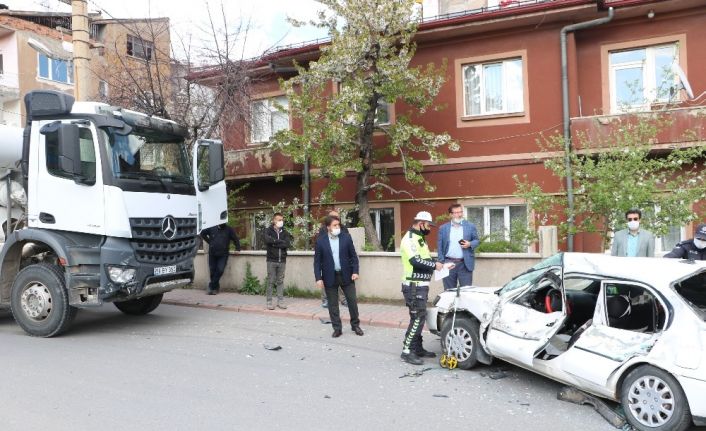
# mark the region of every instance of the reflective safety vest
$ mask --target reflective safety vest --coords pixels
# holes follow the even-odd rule
[[[429,248],[423,235],[418,230],[410,229],[404,236],[401,241],[400,250],[404,272],[402,279],[404,283],[415,282],[424,285],[428,285],[435,269],[436,261],[432,259]]]

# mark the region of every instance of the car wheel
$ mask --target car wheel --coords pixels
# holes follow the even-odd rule
[[[446,354],[450,350],[451,354],[456,357],[458,364],[458,368],[465,369],[472,369],[477,363],[477,349],[481,348],[479,341],[479,326],[477,321],[467,316],[457,315],[452,327],[453,314],[449,314],[442,324],[441,335],[441,340],[442,354]]]
[[[155,310],[160,304],[164,294],[159,294],[141,298],[119,302],[115,302],[114,305],[122,312],[129,315],[145,315]]]
[[[68,328],[76,314],[77,309],[69,305],[68,293],[65,284],[65,275],[58,266],[44,263],[38,263],[26,267],[19,272],[12,285],[11,292],[11,309],[14,319],[22,329],[32,336],[51,337],[58,335]]]
[[[620,400],[629,423],[636,429],[642,431],[659,431],[663,430],[678,431],[686,430],[691,426],[692,420],[686,396],[676,379],[666,372],[653,366],[643,365],[631,371],[624,380],[621,387]]]

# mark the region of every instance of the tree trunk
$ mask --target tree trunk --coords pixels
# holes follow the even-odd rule
[[[359,139],[359,144],[361,164],[361,169],[357,174],[357,181],[356,204],[358,205],[359,217],[362,220],[365,231],[366,243],[370,244],[374,250],[382,250],[381,244],[370,216],[370,209],[368,200],[369,184],[370,178],[373,168],[372,152],[373,148],[373,136],[375,116],[375,108],[377,104],[378,95],[374,93],[368,106],[372,107],[366,114],[364,122]]]

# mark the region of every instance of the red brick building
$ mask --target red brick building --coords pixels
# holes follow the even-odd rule
[[[388,195],[376,200],[371,193],[371,207],[384,245],[394,236],[398,245],[400,235],[418,210],[429,210],[434,217],[444,215],[449,204],[459,202],[467,209],[467,216],[478,225],[482,233],[509,231],[511,223],[527,223],[532,210],[515,193],[514,174],[520,174],[558,190],[559,184],[542,165],[537,140],[541,135],[562,132],[562,106],[560,30],[568,25],[606,17],[608,7],[614,7],[614,18],[608,23],[567,34],[570,121],[571,133],[606,134],[625,105],[646,110],[669,107],[667,112],[675,121],[657,145],[676,145],[683,129],[703,127],[706,83],[706,11],[703,0],[646,0],[480,1],[436,0],[433,4],[440,15],[421,22],[416,39],[418,46],[414,64],[447,62],[447,80],[436,101],[447,109],[424,114],[419,121],[429,130],[448,133],[461,144],[461,151],[450,153],[444,165],[425,163],[425,177],[438,187],[432,194],[405,184],[398,161],[385,161],[392,187],[412,191],[415,200]],[[297,124],[275,109],[273,99],[286,106],[277,81],[295,59],[300,64],[317,57],[319,42],[281,49],[253,61],[252,74],[258,76],[252,108],[265,116],[251,127],[235,124],[224,137],[228,151],[228,177],[233,185],[248,182],[241,210],[255,213],[264,206],[260,203],[302,198],[303,167],[263,147],[274,131]],[[674,62],[682,67],[697,97],[689,101],[676,77],[664,73]],[[669,249],[680,238],[691,238],[692,226],[675,226],[670,235],[660,240],[657,248]],[[343,181],[337,207],[353,206],[354,175]],[[597,238],[577,234],[574,248],[578,251],[599,251]],[[634,82],[640,81],[645,100],[637,102],[628,87]],[[389,107],[388,121],[395,121],[395,112],[407,109],[399,103]],[[322,184],[314,181],[311,192],[313,209]],[[671,93],[659,91],[666,78]],[[252,222],[247,235],[255,235]]]

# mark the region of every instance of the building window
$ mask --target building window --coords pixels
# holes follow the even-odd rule
[[[137,58],[145,60],[151,60],[153,55],[154,48],[154,44],[141,38],[131,35],[127,35],[127,55]]]
[[[500,61],[462,65],[464,104],[464,117],[491,115],[518,113],[524,112],[524,91],[522,58],[515,58]]]
[[[628,50],[614,51],[609,52],[611,111],[618,112],[639,109],[649,109],[651,103],[663,103],[668,102],[678,94],[676,76],[671,70],[672,64],[677,62],[678,44],[672,42],[671,44],[651,46]]]
[[[370,209],[369,213],[377,234],[378,240],[380,241],[383,251],[395,251],[395,229],[394,208],[390,207],[391,208],[374,208]],[[357,211],[352,211],[348,213],[344,224],[349,227],[354,227],[362,225]]]
[[[98,89],[99,97],[102,99],[107,99],[108,95],[109,95],[108,84],[106,81],[100,80],[102,81],[99,81]]]
[[[251,143],[260,143],[269,142],[272,137],[279,131],[289,129],[288,100],[286,96],[273,97],[273,98],[258,100],[251,103]]]
[[[493,205],[491,206],[472,206],[466,207],[466,216],[468,221],[475,224],[480,237],[488,239],[490,241],[510,241],[517,239],[524,241],[524,238],[513,238],[516,236],[520,236],[527,230],[527,209],[526,205]]]
[[[73,84],[73,65],[71,61],[57,59],[48,57],[43,54],[38,54],[38,77],[44,79],[69,84]]]
[[[390,111],[391,105],[383,100],[379,100],[378,105],[376,111],[376,117],[375,124],[379,126],[388,125],[391,123],[390,115]]]

